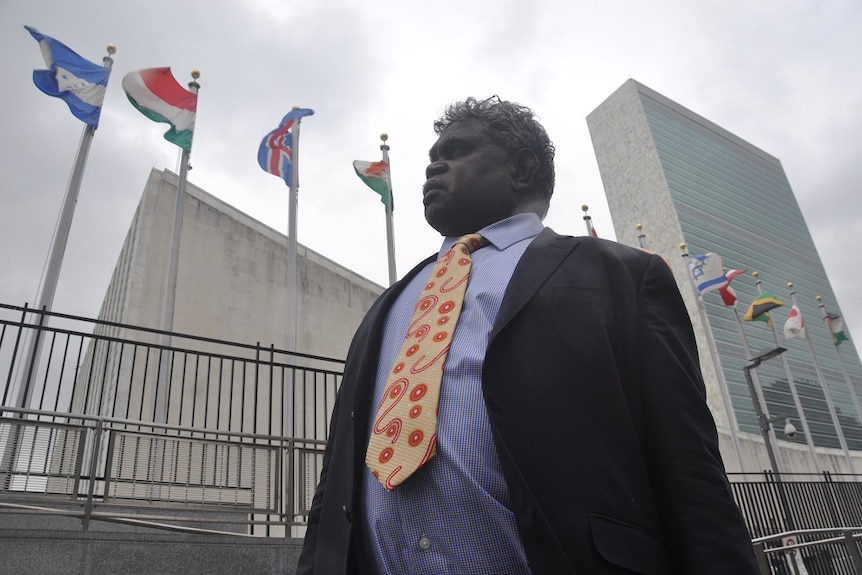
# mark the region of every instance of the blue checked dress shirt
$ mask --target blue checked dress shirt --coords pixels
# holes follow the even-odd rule
[[[515,267],[533,238],[544,228],[539,218],[532,214],[518,214],[478,231],[491,244],[472,253],[473,265],[464,304],[445,364],[438,415],[437,454],[404,483],[388,493],[366,468],[364,478],[364,550],[374,575],[529,575],[529,570],[493,439],[482,392],[481,374],[489,336]],[[389,371],[400,349],[417,301],[433,266],[433,262],[417,274],[397,298],[387,317],[376,380],[372,411],[380,403]],[[441,256],[451,248],[457,238],[447,236],[440,251]]]

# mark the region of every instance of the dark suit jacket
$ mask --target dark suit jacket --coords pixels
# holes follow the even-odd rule
[[[483,393],[517,523],[533,574],[655,574],[744,575],[757,573],[750,539],[727,485],[713,421],[707,407],[690,320],[669,269],[660,257],[602,239],[561,237],[547,228],[531,243],[513,274],[491,335],[483,370]],[[381,295],[360,326],[350,348],[299,565],[298,574],[335,575],[363,572],[361,484],[381,338],[387,313],[398,293],[427,261]]]

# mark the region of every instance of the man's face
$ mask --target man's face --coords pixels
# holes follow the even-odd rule
[[[426,169],[427,180],[423,188],[423,199],[426,221],[444,236],[459,236],[477,231],[486,226],[515,214],[517,206],[517,197],[512,187],[512,169],[510,165],[511,154],[503,147],[493,142],[484,134],[479,119],[471,118],[451,124],[442,134],[429,152],[431,162]]]

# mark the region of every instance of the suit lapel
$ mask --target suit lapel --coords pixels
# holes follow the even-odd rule
[[[521,258],[507,287],[506,292],[490,336],[491,341],[535,294],[541,286],[576,246],[580,243],[570,237],[558,235],[549,228],[545,228],[531,243]]]

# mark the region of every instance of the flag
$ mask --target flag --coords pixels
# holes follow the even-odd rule
[[[389,183],[390,179],[390,167],[388,162],[384,160],[376,162],[358,161],[353,161],[353,166],[356,173],[365,184],[381,196],[381,201],[386,205],[394,207],[390,202],[391,200],[390,196],[391,192]]]
[[[850,341],[844,331],[844,322],[840,315],[828,313],[824,319],[825,319],[832,335],[834,344],[837,345],[844,341]]]
[[[732,308],[738,300],[736,293],[730,285],[731,280],[739,275],[743,274],[747,271],[734,269],[724,273],[725,281],[719,288],[719,293],[725,305]]]
[[[268,133],[261,141],[258,153],[258,163],[263,170],[274,175],[281,177],[286,185],[290,186],[291,180],[291,167],[293,156],[293,138],[290,131],[295,123],[301,121],[301,117],[313,115],[314,111],[310,109],[295,108],[285,115],[277,128]]]
[[[708,253],[700,255],[692,255],[689,261],[689,269],[692,280],[698,290],[700,296],[710,291],[720,288],[727,281],[725,275],[721,258],[718,254],[712,253]]]
[[[800,310],[797,305],[793,305],[784,326],[784,338],[789,339],[799,337],[803,338],[806,337],[804,321]]]
[[[169,67],[158,68],[144,69],[128,73],[122,80],[122,86],[131,104],[144,115],[155,122],[166,123],[172,127],[164,134],[165,139],[185,150],[190,152],[196,115],[197,95],[182,87],[173,76]]]
[[[763,292],[751,304],[744,317],[744,321],[763,321],[772,326],[770,315],[768,311],[786,305],[769,292]]]
[[[738,297],[735,291],[728,283],[724,283],[719,289],[719,293],[726,307],[734,307],[738,301]]]
[[[34,84],[47,95],[60,98],[65,101],[74,116],[93,128],[98,128],[101,109],[110,75],[110,69],[93,63],[83,58],[60,42],[42,34],[30,26],[24,27],[39,43],[45,63],[49,69],[45,70],[34,70],[33,75]]]

